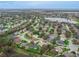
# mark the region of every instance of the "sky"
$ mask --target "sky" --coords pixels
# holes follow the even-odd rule
[[[75,9],[75,10],[79,9],[79,1],[0,1],[0,9]]]

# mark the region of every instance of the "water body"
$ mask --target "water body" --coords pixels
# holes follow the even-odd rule
[[[73,39],[72,37],[69,41],[69,45],[68,46],[70,49],[70,51],[76,51],[76,53],[79,47],[79,45],[76,45],[72,43],[72,39]]]
[[[51,18],[47,17],[49,18],[45,17],[45,19],[53,22],[54,21],[62,22],[75,24],[78,22],[65,18]]]

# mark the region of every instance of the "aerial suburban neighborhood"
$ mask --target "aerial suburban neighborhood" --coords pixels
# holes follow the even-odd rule
[[[5,10],[0,10],[0,56],[2,57],[9,56],[7,57],[11,56],[15,57],[16,56],[23,56],[30,57],[28,56],[35,57],[33,56],[38,57],[50,57],[48,56],[55,57],[79,57],[79,11],[77,10],[58,10],[42,9],[12,9],[14,10],[8,9],[7,10],[3,9]]]

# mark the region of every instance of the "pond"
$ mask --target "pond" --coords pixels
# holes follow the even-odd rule
[[[72,39],[73,39],[72,37],[69,41],[69,45],[68,46],[70,49],[70,51],[77,51],[79,47],[79,45],[76,45],[72,43]]]

